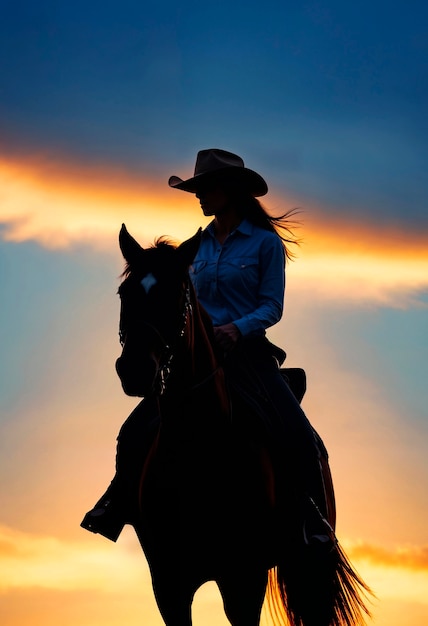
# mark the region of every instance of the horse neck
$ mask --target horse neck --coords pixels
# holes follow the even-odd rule
[[[174,360],[170,378],[168,382],[168,396],[175,400],[180,397],[193,397],[196,401],[201,397],[205,406],[212,406],[214,413],[222,412],[228,415],[229,405],[223,370],[214,350],[214,335],[211,320],[206,312],[199,304],[192,289],[191,294],[191,307],[186,322],[184,332],[174,355]]]

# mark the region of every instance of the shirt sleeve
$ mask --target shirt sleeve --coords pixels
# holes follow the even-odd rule
[[[282,318],[285,290],[285,252],[281,239],[276,235],[262,240],[259,252],[259,280],[257,298],[257,307],[250,313],[233,322],[244,337],[253,334],[259,334],[278,322]]]

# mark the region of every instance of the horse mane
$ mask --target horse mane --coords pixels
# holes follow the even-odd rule
[[[153,244],[152,244],[148,247],[152,249],[155,248],[162,248],[167,247],[175,249],[177,248],[177,244],[171,239],[167,236],[160,236],[155,239]]]
[[[167,236],[163,235],[154,239],[154,243],[150,244],[147,250],[159,249],[160,250],[169,250],[173,251],[177,248],[177,244],[171,239]],[[124,269],[120,276],[121,279],[125,279],[129,277],[132,272],[133,264],[127,261],[126,261]]]

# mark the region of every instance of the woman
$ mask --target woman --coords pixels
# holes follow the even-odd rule
[[[282,240],[275,225],[285,218],[273,218],[266,213],[256,198],[267,193],[267,185],[260,175],[244,167],[243,161],[236,155],[222,150],[212,149],[198,152],[194,176],[185,182],[177,177],[171,177],[169,183],[172,187],[194,193],[199,200],[204,215],[215,217],[203,233],[201,245],[192,267],[191,275],[199,300],[211,316],[214,326],[217,343],[227,352],[236,345],[241,338],[265,336],[265,330],[279,321],[282,315],[285,283],[285,258],[291,256],[285,245],[291,239]],[[282,222],[290,236],[286,223]]]
[[[319,449],[315,440],[314,432],[279,368],[285,357],[284,351],[270,343],[266,337],[266,330],[282,318],[285,284],[285,261],[292,256],[286,244],[295,243],[288,221],[293,212],[280,217],[269,216],[257,199],[267,193],[267,184],[259,174],[245,167],[241,157],[223,150],[209,149],[198,152],[194,175],[186,181],[174,176],[169,179],[170,187],[196,194],[204,214],[214,218],[203,232],[200,247],[190,273],[199,300],[212,319],[216,342],[224,356],[223,363],[232,394],[249,402],[261,418],[279,475],[286,477],[293,471],[295,476],[293,492],[287,491],[287,498],[297,499],[303,516],[308,499],[313,499],[325,514],[324,492],[319,462]],[[154,414],[143,401],[125,423],[118,438],[117,474],[108,490],[82,522],[82,527],[115,540],[123,525],[123,503],[117,505],[124,488],[118,489],[120,474],[124,474],[124,459],[141,458],[141,454],[131,450],[132,442],[144,440],[144,433],[135,434],[135,428],[145,429]]]
[[[324,534],[325,528],[313,515],[311,502],[327,515],[323,480],[320,468],[320,457],[323,444],[312,428],[279,368],[286,356],[284,352],[269,342],[266,336],[266,329],[277,323],[282,318],[285,287],[285,264],[292,256],[287,244],[297,243],[290,228],[290,219],[294,214],[294,210],[278,218],[268,214],[257,198],[266,194],[268,190],[265,180],[256,172],[245,167],[243,160],[235,154],[220,149],[209,149],[198,152],[194,176],[184,181],[176,176],[169,178],[169,185],[174,188],[196,194],[204,214],[214,218],[203,232],[200,247],[191,269],[191,277],[199,300],[210,315],[213,322],[216,341],[224,354],[224,365],[231,390],[250,402],[264,422],[277,470],[287,485],[291,470],[294,479],[293,492],[282,490],[283,498],[295,498],[302,512],[302,517],[312,517],[313,532]]]

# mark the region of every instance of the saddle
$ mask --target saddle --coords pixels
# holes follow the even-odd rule
[[[299,403],[300,404],[306,392],[307,386],[307,382],[306,375],[305,371],[301,368],[280,368],[281,375],[290,388]]]

